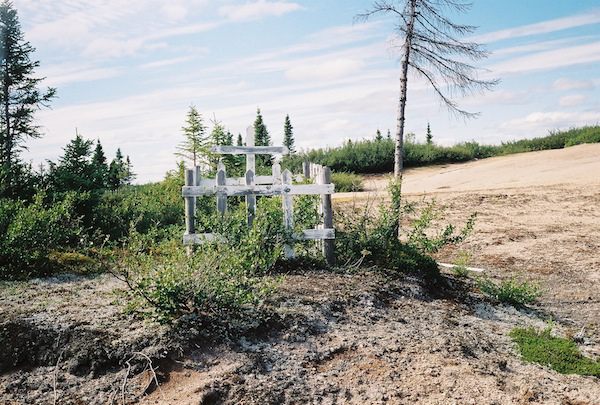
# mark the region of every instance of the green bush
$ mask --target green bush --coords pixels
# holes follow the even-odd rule
[[[482,291],[500,301],[513,305],[520,305],[529,304],[533,302],[543,294],[543,291],[539,283],[532,283],[525,281],[519,281],[516,276],[514,276],[507,280],[502,280],[500,283],[496,283],[489,279],[481,278],[477,282],[477,287]]]
[[[0,238],[0,278],[9,279],[20,279],[48,275],[59,267],[58,263],[49,258],[49,254],[54,250],[62,250],[75,247],[85,233],[75,212],[75,203],[78,196],[74,193],[69,193],[65,195],[63,200],[48,206],[44,203],[45,193],[39,192],[32,203],[28,205],[19,201],[4,200],[0,203],[1,213],[0,223],[2,234]]]
[[[510,334],[511,338],[516,342],[523,357],[526,361],[535,362],[547,366],[560,373],[565,374],[576,374],[600,377],[600,361],[595,361],[589,358],[582,356],[574,342],[569,339],[554,337],[551,333],[552,327],[550,327],[538,332],[533,328],[515,328]]]
[[[433,283],[439,279],[440,275],[437,263],[430,257],[424,254],[415,246],[401,242],[398,238],[393,211],[388,207],[383,207],[377,216],[368,209],[356,208],[349,212],[336,212],[336,228],[335,251],[338,262],[353,266],[377,266],[379,270],[393,276],[398,276],[402,274],[420,274]]]
[[[335,185],[335,192],[357,192],[364,191],[364,185],[363,181],[361,177],[353,173],[337,172],[332,173],[332,181]]]
[[[235,206],[223,219],[216,213],[201,216],[198,221],[199,233],[210,232],[219,234],[226,242],[213,241],[195,247],[192,255],[188,256],[181,244],[181,227],[171,227],[166,230],[155,228],[144,234],[132,229],[121,268],[121,274],[134,292],[133,308],[142,309],[141,303],[150,304],[151,312],[160,322],[167,322],[184,313],[191,311],[234,312],[245,306],[258,304],[272,289],[274,284],[265,277],[282,257],[283,247],[286,242],[291,242],[292,232],[283,229],[282,199],[276,198],[259,198],[252,228],[248,228],[246,205]],[[298,227],[310,226],[318,217],[314,203],[314,199],[298,197],[299,203],[296,208],[299,213],[297,220]]]
[[[442,247],[449,244],[457,244],[464,240],[469,234],[472,231],[477,214],[476,212],[472,213],[470,217],[467,221],[464,228],[456,233],[456,227],[450,223],[441,229],[433,236],[431,236],[433,224],[437,221],[443,218],[443,214],[446,208],[445,206],[438,206],[435,200],[429,201],[422,200],[423,205],[416,219],[412,221],[412,226],[403,232],[406,236],[408,243],[416,247],[425,252],[431,253],[435,253]],[[405,213],[415,214],[414,204],[406,204],[404,208]]]

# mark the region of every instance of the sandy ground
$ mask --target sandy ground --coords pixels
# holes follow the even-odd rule
[[[600,334],[600,228],[600,144],[586,144],[559,150],[541,151],[480,160],[461,164],[406,170],[402,188],[405,198],[411,201],[423,199],[445,205],[447,222],[461,225],[471,212],[478,212],[474,234],[462,245],[443,250],[438,256],[439,261],[452,262],[458,257],[458,250],[470,253],[472,266],[486,269],[489,276],[521,275],[529,279],[540,279],[547,291],[540,303],[557,318],[573,322],[580,326],[588,326]],[[344,200],[375,195],[381,198],[386,197],[387,176],[372,176],[365,181],[367,191],[363,194],[344,193],[335,196]]]
[[[514,275],[542,283],[545,293],[537,303],[517,309],[488,299],[474,287],[474,279],[458,280],[445,270],[456,290],[441,295],[426,288],[422,280],[410,277],[391,283],[371,273],[343,274],[309,271],[287,274],[269,305],[274,312],[273,318],[240,335],[233,332],[227,340],[217,340],[196,326],[178,329],[189,335],[183,340],[168,329],[123,313],[120,299],[124,286],[108,274],[92,279],[70,276],[0,286],[0,331],[18,331],[15,337],[28,343],[8,342],[36,361],[37,367],[11,369],[1,357],[0,362],[9,372],[0,373],[0,404],[157,404],[161,405],[240,404],[491,404],[600,405],[600,378],[559,374],[544,365],[523,362],[508,334],[515,327],[545,328],[550,317],[554,322],[554,333],[562,337],[582,331],[584,338],[579,348],[587,357],[600,357],[600,145],[583,145],[562,150],[523,154],[439,167],[407,171],[403,188],[405,198],[416,202],[433,199],[446,207],[444,221],[461,226],[473,211],[478,212],[474,233],[464,242],[437,253],[438,262],[453,262],[462,251],[471,254],[471,266],[485,269],[483,275],[496,280]],[[385,175],[367,179],[367,192],[336,195],[334,206],[385,198]],[[159,389],[153,389],[148,362],[140,353],[149,357],[161,381]]]

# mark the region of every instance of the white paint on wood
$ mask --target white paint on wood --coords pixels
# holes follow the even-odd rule
[[[221,243],[226,243],[227,241],[225,238],[218,234],[206,233],[201,234],[184,234],[183,239],[184,245],[188,245],[203,244],[207,242],[217,241]]]
[[[248,196],[252,195],[256,196],[279,195],[315,195],[332,194],[334,190],[334,184],[315,185],[311,184],[303,184],[301,185],[257,185],[235,186],[219,186],[207,187],[183,186],[182,191],[183,197],[212,196]]]
[[[333,228],[331,229],[317,229],[303,230],[301,235],[294,235],[294,238],[300,240],[310,240],[331,239],[335,239],[335,229]]]
[[[294,228],[293,215],[293,196],[283,196],[283,206],[284,228],[290,231]],[[281,181],[283,184],[283,186],[292,186],[292,175],[290,171],[286,169],[283,173],[281,177]],[[285,257],[289,259],[294,257],[294,249],[292,245],[286,244],[284,246],[284,251]]]
[[[212,153],[217,154],[279,154],[283,154],[287,153],[287,148],[283,146],[228,146],[221,145],[217,146],[212,146]]]

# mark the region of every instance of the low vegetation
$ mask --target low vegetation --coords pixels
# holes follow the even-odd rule
[[[539,283],[533,283],[526,281],[520,281],[515,275],[513,277],[503,280],[498,283],[486,278],[479,278],[477,281],[477,287],[486,294],[496,299],[501,302],[507,303],[513,305],[523,305],[532,303],[543,294],[543,290]]]
[[[600,377],[600,361],[595,361],[589,358],[582,356],[573,340],[565,338],[560,338],[552,335],[552,325],[550,324],[545,330],[537,331],[533,328],[516,328],[510,334],[513,340],[517,343],[520,353],[526,361],[535,362],[547,366],[560,373],[565,374],[576,374]]]

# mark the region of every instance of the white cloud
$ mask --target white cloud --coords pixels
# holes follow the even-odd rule
[[[109,58],[113,57],[115,58],[123,56],[129,56],[134,54],[144,46],[144,42],[140,39],[120,40],[100,37],[93,40],[87,45],[83,52],[83,56],[95,58]]]
[[[325,132],[337,132],[352,131],[359,127],[358,123],[345,119],[336,119],[327,122],[319,127],[320,131]]]
[[[308,63],[292,67],[285,72],[285,76],[289,79],[298,81],[329,80],[342,78],[352,74],[358,73],[365,65],[364,61],[357,59],[343,59],[340,58],[313,64]]]
[[[600,8],[590,13],[572,16],[550,20],[528,25],[512,28],[475,36],[469,39],[477,42],[484,43],[488,43],[506,39],[542,34],[558,31],[581,26],[600,23]]]
[[[475,105],[477,106],[493,104],[498,105],[516,105],[521,104],[521,105],[530,103],[532,98],[533,92],[529,90],[521,91],[511,91],[503,89],[499,89],[483,94],[479,94],[469,97],[464,100],[464,105]]]
[[[562,91],[585,90],[592,90],[596,87],[592,80],[573,80],[566,78],[560,78],[553,82],[550,88],[555,91]]]
[[[501,129],[510,131],[515,134],[538,133],[554,129],[565,129],[578,126],[589,125],[594,125],[598,122],[598,117],[597,113],[585,113],[557,111],[552,111],[548,112],[535,112],[525,116],[527,117],[510,120],[500,125]]]
[[[558,104],[561,107],[574,107],[582,105],[587,101],[587,97],[585,95],[577,94],[575,95],[571,95],[563,97],[559,99]]]
[[[507,60],[487,67],[491,71],[496,75],[522,73],[531,71],[561,68],[579,64],[600,62],[600,41],[591,43],[557,49],[551,51],[541,52]]]
[[[233,5],[221,6],[218,11],[218,14],[227,18],[233,21],[243,21],[256,20],[268,16],[275,16],[279,17],[287,13],[304,9],[298,3],[289,3],[281,1],[274,2],[270,2],[266,0],[259,0],[256,2],[248,2],[242,5]]]

